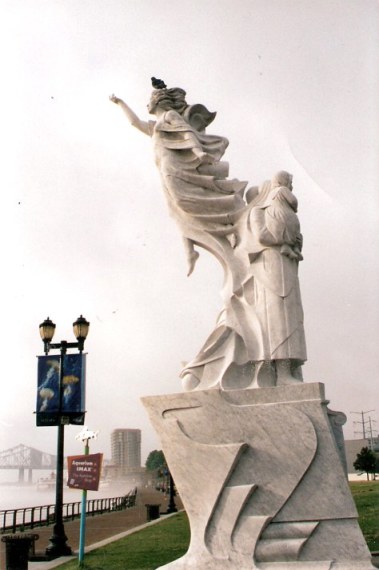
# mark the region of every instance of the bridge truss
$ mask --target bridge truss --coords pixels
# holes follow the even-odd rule
[[[17,446],[0,452],[0,469],[19,469],[19,480],[21,483],[24,479],[24,470],[29,469],[29,481],[32,480],[32,469],[49,470],[54,470],[56,467],[56,456],[41,451],[21,444],[17,445]]]

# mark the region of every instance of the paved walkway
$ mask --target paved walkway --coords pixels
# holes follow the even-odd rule
[[[146,504],[160,504],[160,512],[164,514],[168,506],[168,497],[160,492],[148,489],[138,489],[136,506],[127,510],[107,513],[86,518],[86,546],[85,551],[87,552],[130,534],[140,528],[159,522],[160,519],[147,523],[147,513]],[[75,553],[79,550],[79,535],[80,519],[65,522],[65,531],[68,538],[67,543]],[[44,554],[45,550],[49,543],[49,539],[52,533],[52,526],[35,528],[32,532],[38,534],[39,538],[35,544],[36,554]],[[29,570],[49,570],[58,566],[71,558],[66,557],[50,561],[29,562]],[[5,544],[0,542],[0,568],[5,568]],[[176,497],[175,501],[178,509],[183,508],[180,499]]]
[[[162,518],[147,523],[147,513],[146,504],[160,504],[160,512],[163,513],[167,510],[168,502],[167,496],[154,490],[138,489],[136,506],[127,510],[108,513],[86,518],[86,545],[85,552],[91,551],[146,527],[158,523]],[[73,551],[77,553],[79,546],[79,532],[80,520],[65,522],[65,531],[68,538],[67,542],[71,547]],[[73,558],[77,558],[77,554],[72,557],[65,557],[50,561],[40,562],[28,562],[29,570],[51,570]],[[52,533],[52,526],[48,527],[41,527],[34,529],[39,538],[36,542],[36,553],[44,553]],[[0,543],[0,568],[5,568],[5,556],[4,543]],[[373,565],[379,569],[379,551],[373,558]],[[175,500],[178,510],[182,509],[182,503],[177,496]]]

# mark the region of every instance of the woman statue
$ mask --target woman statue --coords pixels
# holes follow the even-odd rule
[[[207,234],[230,236],[231,240],[235,239],[235,221],[246,205],[242,197],[246,183],[226,179],[228,172],[228,164],[220,161],[228,145],[228,140],[224,137],[205,134],[205,129],[215,117],[215,113],[211,113],[202,105],[187,105],[185,98],[186,93],[183,89],[160,87],[153,91],[147,110],[156,117],[156,121],[141,121],[123,100],[113,95],[109,99],[120,106],[131,124],[145,134],[152,137],[155,155],[155,161],[161,176],[162,186],[168,202],[170,212],[179,225],[183,236],[188,263],[188,275],[192,273],[199,254],[194,248],[195,241],[206,247]]]
[[[224,137],[206,134],[205,129],[216,117],[202,105],[187,105],[185,90],[178,88],[168,89],[161,80],[153,80],[154,90],[147,108],[155,117],[155,121],[141,121],[124,101],[114,95],[109,98],[122,109],[131,124],[145,134],[152,137],[156,163],[171,214],[179,225],[183,237],[188,263],[188,276],[192,272],[199,255],[194,246],[199,245],[214,254],[224,267],[225,277],[222,293],[224,304],[215,328],[197,355],[181,372],[182,383],[185,390],[219,387],[230,389],[286,384],[301,381],[299,368],[306,358],[302,310],[297,272],[302,242],[297,214],[297,201],[292,192],[292,176],[283,171],[257,189],[250,189],[246,194],[248,205],[243,198],[246,182],[228,179],[228,163],[221,161],[229,142]]]

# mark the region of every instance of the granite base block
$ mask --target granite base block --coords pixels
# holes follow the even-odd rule
[[[345,415],[328,410],[323,383],[302,384],[256,389],[223,391],[216,389],[142,398],[152,423],[160,438],[163,450],[190,521],[191,539],[189,550],[183,557],[163,567],[168,569],[225,570],[245,569],[280,570],[336,569],[357,570],[373,569],[370,554],[357,521],[357,513],[348,484],[345,469],[342,428]]]

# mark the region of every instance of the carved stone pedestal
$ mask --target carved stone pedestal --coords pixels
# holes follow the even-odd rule
[[[348,487],[344,466],[342,431],[343,415],[328,410],[322,383],[302,384],[279,387],[231,391],[209,390],[142,398],[152,423],[160,437],[163,450],[190,521],[191,543],[185,556],[169,564],[163,568],[196,570],[251,569],[289,570],[372,569],[370,554],[357,522],[357,512]]]

